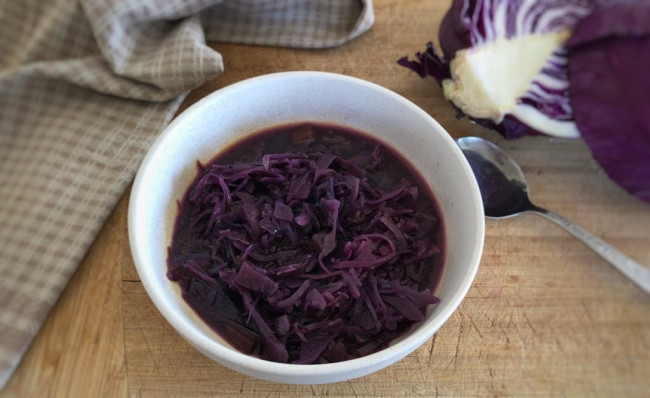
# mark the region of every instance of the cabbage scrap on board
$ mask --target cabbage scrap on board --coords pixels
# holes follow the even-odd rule
[[[439,35],[443,57],[436,52],[432,43],[428,43],[426,51],[416,54],[417,60],[402,58],[397,62],[424,77],[431,76],[443,87],[444,94],[461,116],[467,116],[476,123],[497,131],[508,139],[541,134],[565,138],[584,138],[594,156],[610,177],[630,192],[643,200],[650,201],[650,80],[650,2],[633,0],[453,0],[451,7],[442,20]]]

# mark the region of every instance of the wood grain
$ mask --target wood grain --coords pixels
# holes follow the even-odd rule
[[[485,249],[478,275],[461,307],[430,341],[399,363],[365,378],[331,385],[297,386],[275,384],[246,377],[212,362],[184,342],[156,310],[143,289],[133,265],[127,240],[128,191],[111,215],[1,397],[98,397],[335,396],[650,396],[650,299],[591,251],[557,227],[535,216],[487,222]],[[463,120],[458,120],[434,83],[420,79],[394,64],[398,57],[421,50],[426,42],[436,39],[438,26],[449,1],[375,1],[376,24],[369,34],[336,49],[310,51],[225,44],[212,44],[224,56],[226,73],[191,92],[183,108],[215,90],[248,77],[286,70],[320,70],[360,77],[399,92],[435,117],[454,136],[481,135],[499,143],[523,165],[534,202],[563,214],[642,263],[650,265],[650,206],[631,197],[607,179],[582,142],[537,137],[508,142]]]

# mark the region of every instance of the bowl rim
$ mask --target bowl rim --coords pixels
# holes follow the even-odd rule
[[[148,295],[158,310],[172,327],[186,340],[200,351],[211,358],[218,357],[221,364],[238,368],[244,367],[256,373],[284,375],[294,378],[319,375],[350,374],[348,378],[359,377],[372,372],[377,369],[359,373],[365,368],[392,360],[399,360],[416,349],[432,336],[449,318],[456,310],[467,293],[478,270],[484,243],[485,224],[480,192],[470,167],[461,151],[447,132],[434,118],[408,99],[380,85],[358,78],[329,72],[311,71],[294,71],[267,74],[243,80],[221,88],[209,94],[184,110],[169,124],[165,127],[149,149],[138,170],[132,186],[127,214],[129,242],[136,270]],[[165,294],[157,286],[149,275],[157,268],[148,266],[144,259],[136,228],[141,195],[146,188],[146,176],[154,158],[155,153],[162,149],[167,139],[178,132],[179,128],[189,121],[212,101],[220,97],[267,80],[296,78],[303,79],[321,79],[341,81],[354,86],[361,86],[389,99],[404,104],[412,111],[429,120],[435,127],[460,161],[461,171],[469,177],[473,211],[477,216],[477,234],[471,248],[473,250],[467,272],[462,277],[461,287],[445,300],[450,303],[434,318],[426,320],[413,332],[399,341],[375,353],[349,360],[326,364],[287,364],[274,362],[252,356],[224,346],[197,330],[189,326],[171,309],[165,305]]]

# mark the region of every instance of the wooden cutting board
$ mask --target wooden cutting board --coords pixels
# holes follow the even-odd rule
[[[212,362],[184,342],[152,305],[136,274],[128,245],[126,216],[129,191],[113,212],[6,389],[0,393],[0,397],[72,397],[355,396],[622,396],[650,396],[650,298],[587,248],[554,225],[534,216],[487,222],[485,249],[478,275],[463,304],[433,338],[402,361],[372,375],[348,382],[321,386],[299,386],[275,384],[246,377]],[[450,2],[446,1],[401,1],[375,0],[376,24],[368,34],[339,48],[312,51],[225,44],[211,44],[224,56],[226,72],[189,94],[183,109],[214,90],[246,78],[273,72],[295,70],[321,70],[359,77],[380,84],[406,97],[434,116],[455,138],[467,135],[481,135],[503,146],[524,168],[535,203],[567,216],[637,260],[650,266],[650,205],[634,199],[611,182],[593,160],[583,142],[538,137],[509,142],[464,120],[458,120],[433,80],[424,81],[394,63],[399,57],[422,50],[427,41],[436,41],[439,23]]]

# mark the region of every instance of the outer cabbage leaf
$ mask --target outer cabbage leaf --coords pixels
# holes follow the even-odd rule
[[[579,23],[567,45],[570,49],[569,65],[570,79],[570,97],[576,122],[583,137],[596,159],[611,178],[631,193],[646,201],[650,201],[650,77],[650,3],[638,1],[619,3],[615,5],[597,10]]]

